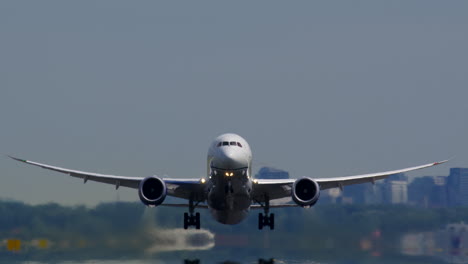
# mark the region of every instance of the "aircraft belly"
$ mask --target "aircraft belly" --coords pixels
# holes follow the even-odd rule
[[[227,185],[221,183],[219,188],[214,188],[209,192],[207,201],[211,212],[214,218],[219,222],[225,224],[236,224],[240,222],[245,219],[248,214],[250,208],[251,202],[251,198],[249,193],[246,187],[242,186],[237,186],[233,184],[232,187],[226,188]]]
[[[225,195],[219,195],[213,194],[209,196],[209,198],[208,203],[210,207],[211,208],[215,210],[222,211],[240,211],[245,210],[249,208],[251,203],[251,200],[249,196],[239,194]]]
[[[224,210],[220,211],[220,210],[211,209],[210,211],[214,219],[220,223],[230,225],[234,225],[239,223],[247,217],[249,211],[248,209],[244,210]]]

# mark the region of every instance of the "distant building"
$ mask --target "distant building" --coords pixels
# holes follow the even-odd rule
[[[406,204],[408,201],[408,189],[407,191],[408,182],[406,181],[390,181],[386,186],[386,192],[388,196],[386,201],[392,204]]]
[[[384,199],[383,197],[383,193],[382,189],[383,187],[382,183],[378,184],[366,184],[365,195],[365,204],[380,204],[382,203]]]
[[[429,204],[430,197],[435,186],[435,182],[434,177],[429,176],[419,177],[413,180],[408,186],[408,199],[410,204],[427,208],[427,207],[431,206]]]
[[[429,205],[432,207],[444,207],[448,206],[448,195],[446,182],[447,178],[446,176],[437,176],[435,177],[434,178],[434,186],[430,194],[429,199]]]
[[[410,204],[427,208],[441,207],[445,207],[449,205],[448,200],[448,191],[446,182],[447,182],[448,177],[444,176],[425,176],[423,177],[419,177],[415,179],[409,184],[408,189],[408,199]]]
[[[450,206],[468,206],[468,168],[450,168],[450,174],[447,179],[447,185],[448,202]]]
[[[364,183],[360,184],[345,186],[342,193],[343,197],[343,201],[347,201],[348,203],[357,204],[371,204],[380,203],[382,200],[379,194],[379,188],[371,183]]]
[[[340,189],[338,188],[332,188],[330,189],[329,189],[321,191],[320,198],[320,204],[327,204],[331,203],[333,204],[337,203],[341,203],[342,198],[341,197],[342,193]]]
[[[384,195],[384,202],[391,204],[406,204],[408,201],[408,178],[403,173],[395,174],[385,179],[383,187]]]
[[[255,177],[258,179],[289,179],[289,173],[286,171],[273,168],[269,167],[264,167],[259,170]]]

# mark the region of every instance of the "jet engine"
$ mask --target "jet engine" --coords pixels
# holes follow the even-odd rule
[[[293,185],[292,190],[292,198],[294,202],[303,207],[308,206],[312,206],[318,201],[320,194],[320,188],[317,182],[309,178],[304,177],[296,180]]]
[[[167,190],[165,182],[161,179],[155,176],[151,176],[144,179],[140,182],[139,187],[139,196],[141,200],[145,205],[152,206],[157,206],[161,204],[164,200],[167,194]]]

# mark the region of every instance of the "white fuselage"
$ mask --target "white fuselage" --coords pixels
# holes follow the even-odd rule
[[[245,139],[235,134],[223,134],[215,139],[208,150],[207,165],[208,163],[207,199],[207,203],[214,218],[219,222],[225,224],[236,224],[242,221],[247,215],[249,211],[251,203],[252,178],[251,173],[252,153],[250,147]]]

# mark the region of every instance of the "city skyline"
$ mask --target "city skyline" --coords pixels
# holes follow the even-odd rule
[[[353,186],[348,186],[342,189],[332,189],[324,193],[323,198],[323,203],[362,204],[402,204],[428,208],[435,208],[468,206],[468,168],[450,168],[450,173],[445,176],[421,176],[410,179],[403,173],[392,175],[382,181],[371,184],[365,184]]]

